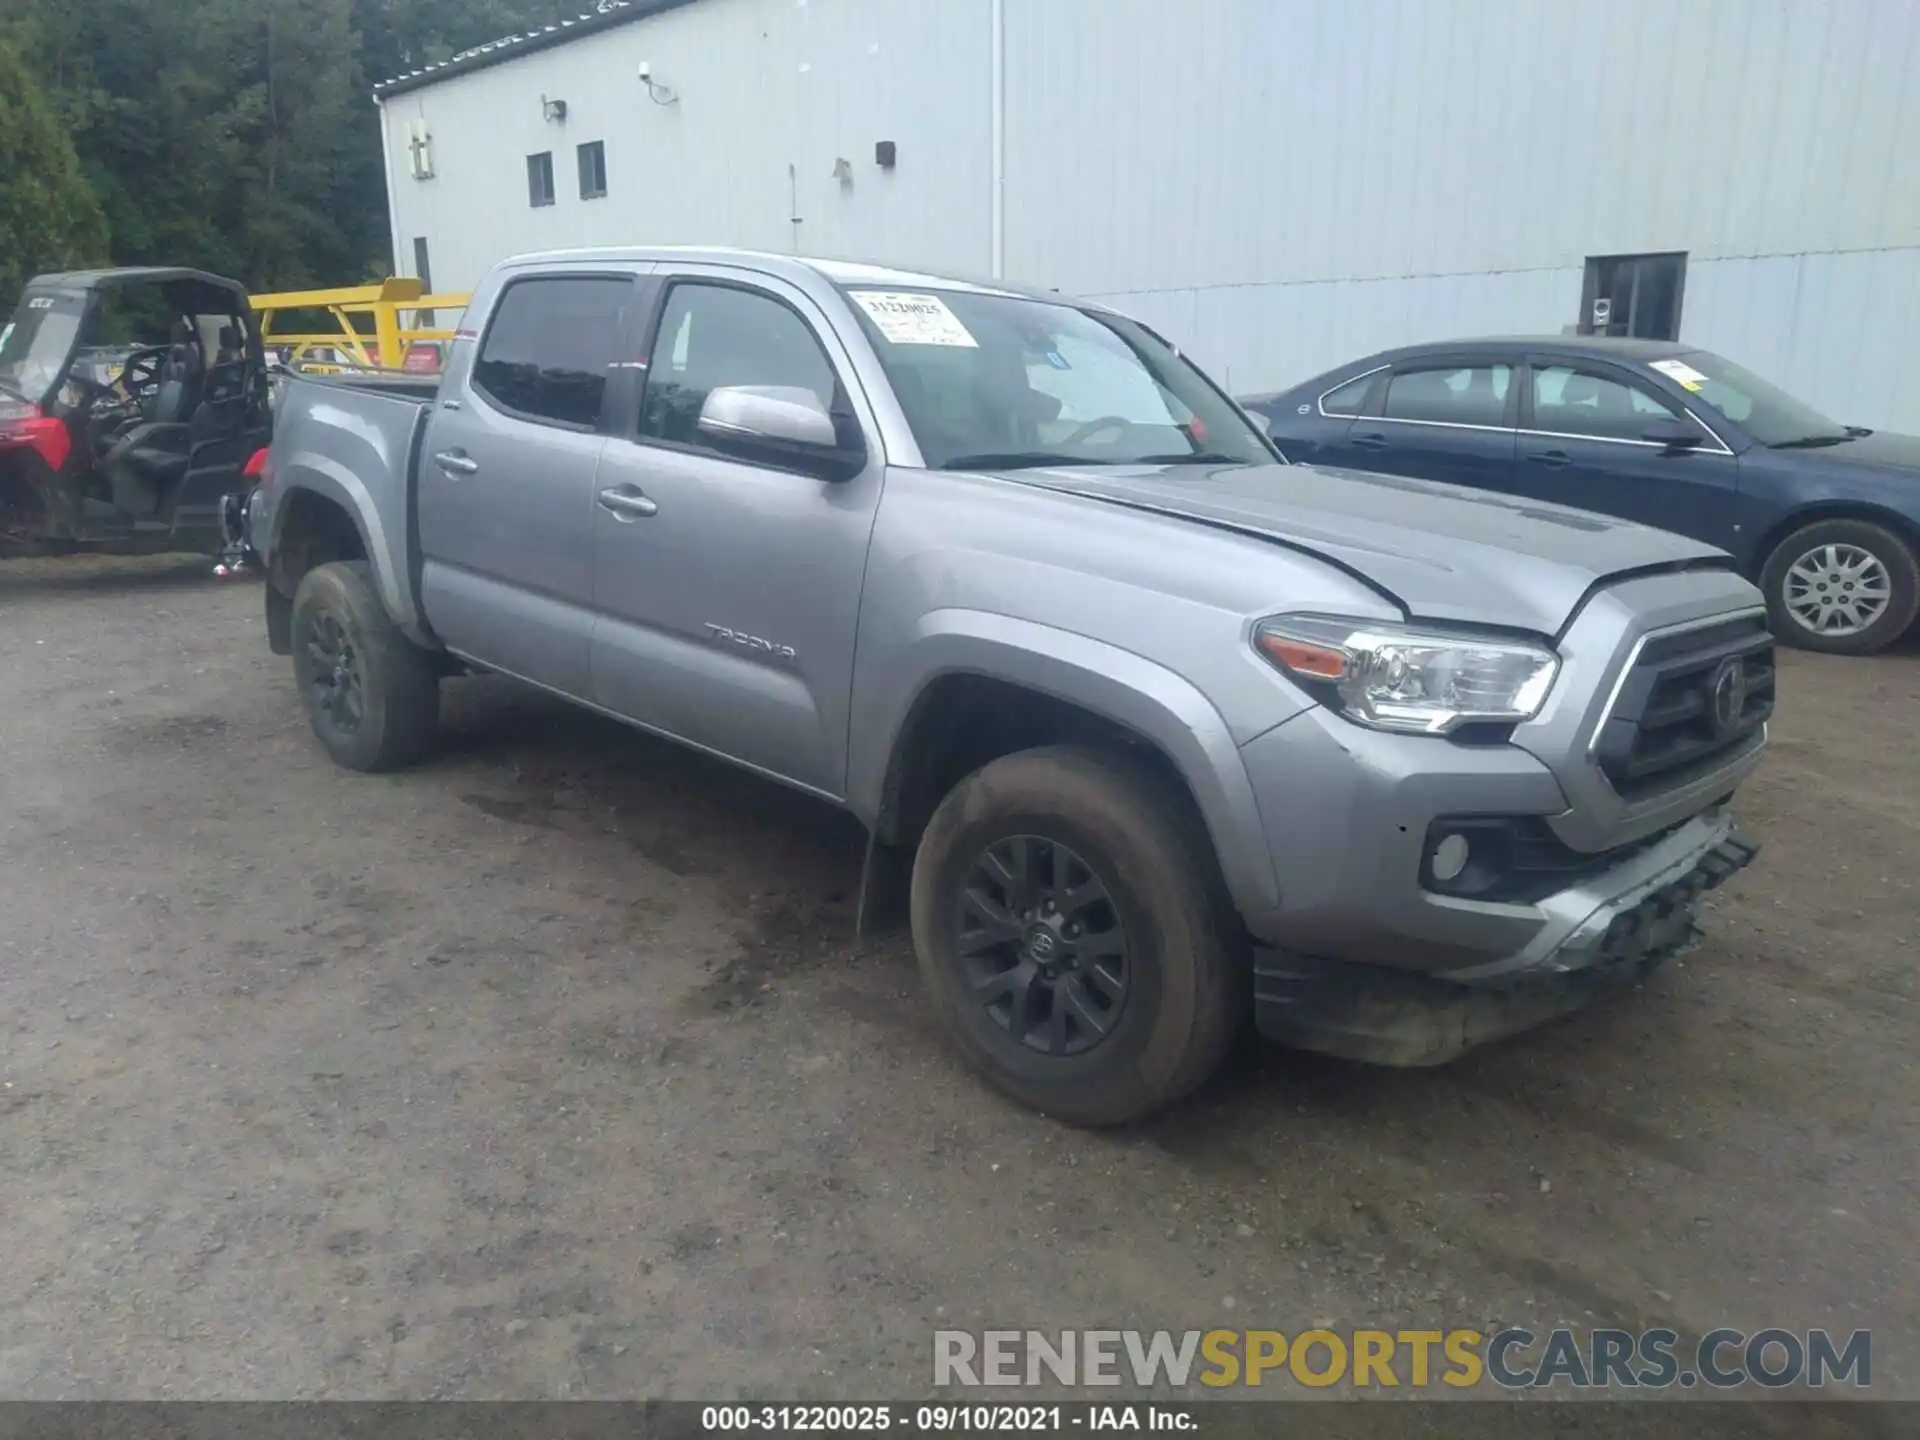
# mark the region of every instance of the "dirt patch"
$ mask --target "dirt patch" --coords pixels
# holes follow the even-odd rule
[[[1920,1383],[1915,1055],[1920,656],[1844,661],[1786,655],[1774,754],[1740,799],[1762,859],[1715,897],[1705,946],[1639,991],[1436,1072],[1391,1073],[1248,1045],[1195,1102],[1151,1125],[1111,1135],[1070,1132],[999,1099],[958,1063],[930,1019],[905,947],[851,941],[859,831],[817,803],[496,681],[450,683],[444,755],[399,777],[344,776],[323,759],[295,705],[285,663],[266,654],[257,588],[206,582],[195,565],[84,581],[2,567],[0,731],[18,762],[0,770],[0,1144],[10,1159],[0,1221],[0,1391],[14,1397],[909,1396],[926,1392],[934,1327],[1076,1326],[1632,1324],[1874,1327],[1876,1390],[1909,1393]],[[1363,1417],[1315,1414],[1315,1433],[1398,1433]],[[1539,1421],[1478,1412],[1484,1433],[1536,1434]],[[1712,1414],[1689,1433],[1740,1434],[1760,1421]]]

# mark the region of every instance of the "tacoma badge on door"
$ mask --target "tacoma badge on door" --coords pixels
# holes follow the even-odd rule
[[[771,654],[783,659],[791,660],[797,658],[795,650],[789,646],[776,644],[767,640],[709,622],[705,627],[716,640],[728,641],[742,647]]]

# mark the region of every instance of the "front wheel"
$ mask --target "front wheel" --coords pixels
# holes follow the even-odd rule
[[[919,845],[912,879],[912,926],[921,973],[943,1022],[965,1057],[995,1085],[1030,1106],[1075,1124],[1108,1125],[1134,1121],[1188,1094],[1218,1069],[1244,1010],[1248,986],[1239,934],[1206,832],[1186,795],[1143,762],[1126,753],[1056,745],[996,759],[960,783],[936,810]]]
[[[1867,520],[1839,519],[1815,522],[1788,536],[1771,554],[1760,576],[1773,630],[1782,641],[1803,648],[1839,654],[1862,655],[1885,649],[1909,629],[1920,610],[1920,579],[1913,550],[1901,537]]]
[[[423,757],[432,746],[438,727],[439,685],[433,656],[413,645],[393,624],[373,587],[370,567],[363,561],[329,563],[312,569],[301,581],[293,600],[290,635],[295,676],[314,731],[337,764],[356,771],[377,772],[401,768]]]

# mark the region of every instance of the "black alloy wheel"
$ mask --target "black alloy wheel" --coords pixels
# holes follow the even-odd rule
[[[306,641],[306,667],[310,705],[314,713],[324,713],[341,734],[349,735],[358,730],[366,712],[364,680],[351,638],[334,614],[323,611],[315,615]]]
[[[956,946],[979,1004],[1011,1038],[1047,1056],[1075,1056],[1094,1049],[1110,1036],[1127,1003],[1132,978],[1126,932],[1103,879],[1069,846],[1047,837],[1022,834],[994,841],[980,852],[967,873],[955,915]]]

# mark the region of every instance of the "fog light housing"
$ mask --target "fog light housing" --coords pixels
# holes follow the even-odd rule
[[[1466,835],[1456,832],[1444,835],[1433,848],[1429,862],[1429,867],[1434,879],[1444,884],[1457,880],[1472,857],[1471,843]]]
[[[1432,822],[1426,832],[1420,870],[1421,885],[1431,892],[1457,898],[1491,897],[1505,885],[1514,867],[1516,836],[1514,820],[1504,817],[1442,817]]]

